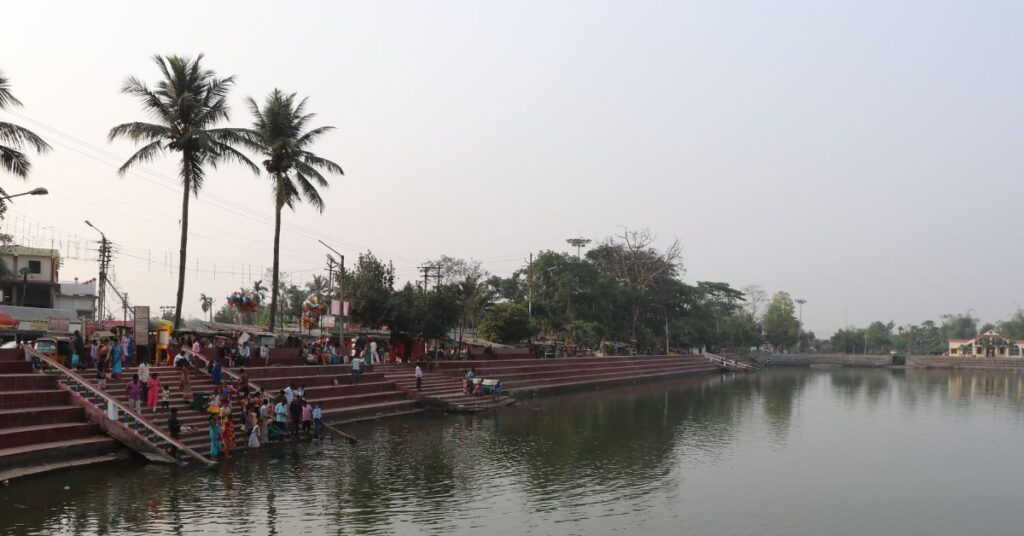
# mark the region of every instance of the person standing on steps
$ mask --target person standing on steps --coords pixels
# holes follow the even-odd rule
[[[101,345],[96,352],[96,366],[99,389],[105,390],[106,386],[107,363],[106,356],[106,349]]]
[[[157,404],[161,389],[161,385],[158,373],[153,373],[147,383],[147,407],[152,409],[153,414],[157,412]]]
[[[421,390],[423,374],[422,369],[418,363],[415,368],[416,388],[417,391]]]
[[[125,391],[129,404],[129,408],[137,412],[141,412],[141,391],[142,387],[140,382],[138,374],[134,374],[130,382],[126,386]]]
[[[370,341],[369,346],[369,350],[370,364],[375,365],[380,363],[380,360],[378,352],[378,346],[375,339]]]
[[[263,361],[264,367],[269,366],[270,347],[265,343],[260,346],[260,357]]]
[[[175,357],[173,365],[178,370],[180,375],[179,384],[179,391],[184,395],[190,392],[190,363],[186,352],[183,348]]]
[[[145,362],[141,362],[137,370],[137,374],[141,385],[140,396],[140,400],[148,400],[148,382],[150,378],[150,373],[148,364]]]
[[[362,371],[363,362],[363,358],[357,355],[352,361],[351,366],[351,372],[352,384],[357,384]]]

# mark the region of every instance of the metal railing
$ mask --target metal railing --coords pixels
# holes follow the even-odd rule
[[[46,364],[41,367],[43,373],[53,374],[58,381],[104,412],[109,420],[113,421],[129,429],[145,440],[153,448],[165,453],[167,447],[173,447],[202,463],[205,467],[215,467],[218,463],[200,454],[180,441],[172,437],[97,387],[77,373],[50,357],[40,353],[31,348],[25,347],[26,356],[31,357],[32,362]],[[153,458],[147,452],[139,452],[149,459],[155,461],[168,461]]]
[[[704,357],[710,361],[716,363],[725,368],[730,370],[753,371],[757,370],[757,367],[737,360],[728,358],[705,352]]]

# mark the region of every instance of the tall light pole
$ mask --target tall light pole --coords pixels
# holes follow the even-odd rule
[[[570,245],[577,248],[577,256],[578,260],[581,259],[581,248],[587,246],[591,241],[591,239],[581,237],[577,238],[570,238],[565,241]]]
[[[27,195],[47,195],[49,191],[45,188],[40,187],[29,191],[17,194],[0,196],[0,201],[7,200],[16,197]]]
[[[338,321],[339,331],[339,344],[342,352],[345,351],[344,335],[345,323],[344,296],[344,274],[345,256],[321,240],[318,240],[319,243],[334,253],[339,257],[339,285],[338,289],[339,301],[339,317]]]
[[[807,299],[799,298],[794,301],[798,304],[798,309],[799,311],[798,316],[799,320],[798,331],[798,339],[799,351],[802,352],[802,342],[803,342],[801,337],[802,333],[802,308],[805,303],[807,303]]]

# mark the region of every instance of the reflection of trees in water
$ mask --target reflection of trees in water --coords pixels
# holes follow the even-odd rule
[[[867,402],[868,408],[873,409],[878,406],[884,397],[892,393],[892,385],[893,371],[886,369],[843,368],[831,369],[828,373],[833,396],[840,400],[849,408],[855,406],[862,398]]]

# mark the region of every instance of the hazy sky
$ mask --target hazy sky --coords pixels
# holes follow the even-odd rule
[[[52,194],[17,201],[3,227],[21,241],[47,247],[52,237],[71,256],[62,271],[63,279],[95,277],[96,265],[84,242],[98,236],[81,222],[89,218],[120,247],[113,263],[118,283],[136,304],[173,305],[181,196],[172,156],[121,179],[114,171],[134,148],[129,142],[106,143],[106,133],[116,123],[146,119],[137,102],[118,91],[128,74],[156,81],[153,53],[206,54],[206,67],[237,76],[231,125],[248,126],[244,96],[260,98],[276,86],[308,97],[320,123],[339,127],[314,149],[346,169],[325,194],[328,210],[321,216],[306,205],[285,214],[282,268],[302,281],[325,266],[321,237],[353,259],[365,248],[394,261],[402,278],[415,277],[418,263],[441,254],[481,259],[489,271],[505,275],[524,263],[529,251],[565,250],[570,235],[600,239],[628,226],[653,228],[666,244],[675,236],[682,240],[687,281],[724,280],[738,287],[754,283],[805,298],[804,320],[818,335],[875,319],[914,322],[969,310],[987,320],[1004,318],[1022,302],[1020,227],[1024,125],[1020,55],[1024,47],[1024,4],[1017,2],[933,2],[923,2],[295,2],[176,2],[174,10],[149,2],[13,2],[5,4],[0,65],[24,107],[2,116],[35,130],[52,142],[55,151],[35,160],[29,184],[0,176],[8,193],[45,185]],[[200,292],[223,297],[270,266],[273,223],[269,181],[234,165],[212,172],[191,213],[189,263],[184,312],[198,316]]]

